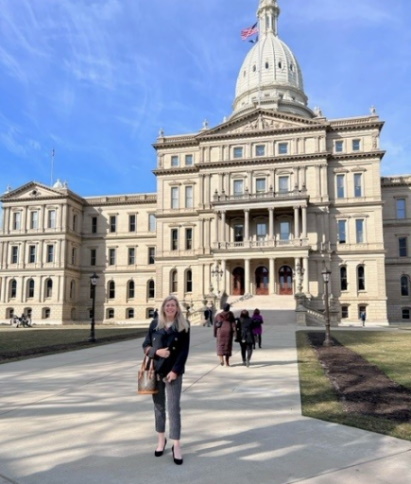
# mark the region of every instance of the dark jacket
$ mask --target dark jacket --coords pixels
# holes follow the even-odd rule
[[[156,371],[161,377],[165,377],[171,370],[179,375],[183,374],[185,370],[185,364],[189,353],[190,335],[190,331],[179,331],[173,326],[167,330],[167,328],[157,329],[158,322],[155,318],[151,323],[146,337],[142,345],[145,353],[151,358],[153,358]],[[161,348],[169,348],[171,355],[167,358],[163,358],[156,355],[156,351]]]
[[[239,343],[246,344],[250,344],[255,345],[255,340],[253,332],[254,324],[250,317],[241,317],[237,319],[237,339]]]

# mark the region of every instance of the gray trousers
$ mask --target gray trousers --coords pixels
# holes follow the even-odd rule
[[[181,374],[177,379],[170,383],[166,383],[161,380],[158,383],[159,392],[153,395],[155,422],[155,428],[157,432],[164,433],[166,426],[166,399],[167,401],[167,406],[169,422],[169,438],[175,440],[180,440],[181,430],[181,410],[180,403],[182,388],[182,382],[183,378]]]

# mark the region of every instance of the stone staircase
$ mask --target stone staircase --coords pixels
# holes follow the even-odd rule
[[[253,295],[246,299],[241,300],[237,297],[231,295],[228,299],[228,303],[232,304],[232,309],[237,311],[242,309],[253,310],[258,307],[261,310],[295,310],[296,306],[296,302],[293,295],[273,295],[265,296]]]

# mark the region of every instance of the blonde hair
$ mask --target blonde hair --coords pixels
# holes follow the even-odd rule
[[[189,324],[183,314],[181,306],[176,296],[172,295],[168,295],[164,300],[161,305],[159,312],[157,329],[161,329],[166,327],[165,305],[170,301],[175,301],[177,308],[177,310],[174,323],[177,328],[178,332],[184,331],[188,331],[189,327]]]

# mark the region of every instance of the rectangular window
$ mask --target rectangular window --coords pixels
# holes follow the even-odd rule
[[[349,311],[348,306],[344,305],[345,306],[341,306],[341,315],[342,319],[345,319],[349,317]]]
[[[193,229],[191,228],[186,228],[185,233],[186,237],[185,238],[185,249],[188,250],[192,250],[193,246]]]
[[[358,173],[356,174],[354,174],[354,196],[357,197],[361,197],[363,196],[362,183],[362,174]]]
[[[255,154],[257,157],[261,156],[265,156],[265,145],[256,145],[255,150]]]
[[[172,229],[171,232],[171,250],[173,251],[178,250],[178,229]]]
[[[360,141],[359,139],[356,139],[352,140],[352,150],[355,151],[359,151],[360,149]]]
[[[345,244],[346,242],[346,220],[338,220],[338,243],[341,244]]]
[[[173,155],[172,157],[171,155],[171,166],[174,167],[178,167],[179,165],[179,157],[177,155]]]
[[[14,212],[13,215],[13,230],[20,230],[21,228],[21,212]]]
[[[18,246],[12,246],[11,261],[12,264],[17,264],[18,262]]]
[[[135,248],[128,248],[128,265],[134,265],[135,263]]]
[[[94,234],[98,233],[97,232],[97,222],[98,218],[96,217],[92,217],[91,222],[91,232]]]
[[[71,259],[71,263],[72,265],[76,265],[76,260],[77,252],[76,248],[73,247],[72,250]]]
[[[129,214],[129,232],[135,232],[136,230],[136,216],[135,214],[131,214],[130,216]]]
[[[149,214],[149,232],[155,232],[156,230],[156,218],[154,214]]]
[[[407,237],[400,237],[399,239],[398,237],[399,251],[399,256],[402,257],[406,257],[408,256],[407,243]]]
[[[396,218],[399,219],[405,219],[406,217],[406,200],[404,199],[397,199],[396,202]]]
[[[188,166],[192,166],[193,164],[193,156],[192,154],[189,154],[185,155],[185,165]]]
[[[345,196],[345,175],[343,174],[338,174],[336,177],[337,194],[337,198],[344,198]]]
[[[149,247],[148,250],[148,264],[150,265],[155,264],[155,248],[153,247]]]
[[[115,265],[116,263],[116,249],[112,248],[110,248],[109,251],[109,265]]]
[[[244,181],[242,180],[234,180],[233,185],[234,192],[234,196],[240,196],[244,194]]]
[[[282,193],[288,193],[289,191],[289,176],[280,176],[278,180],[279,184],[279,192]]]
[[[256,179],[256,192],[259,193],[265,193],[266,191],[266,179],[264,178],[260,178]]]
[[[234,147],[233,152],[233,156],[235,159],[242,158],[243,158],[243,148],[241,147]]]
[[[171,208],[174,209],[178,209],[179,207],[179,188],[177,187],[172,187],[171,190]]]
[[[265,240],[267,233],[267,227],[266,223],[257,223],[256,229],[257,231],[257,240],[262,241],[260,240]]]
[[[72,230],[75,231],[77,230],[77,215],[73,215],[72,222]]]
[[[356,228],[356,243],[364,243],[364,220],[362,219],[357,219],[355,220]]]
[[[48,245],[47,246],[47,253],[46,257],[47,263],[53,263],[54,261],[54,245],[50,245],[52,244]]]
[[[335,152],[340,153],[338,152],[343,152],[343,141],[341,140],[337,140],[339,141],[335,141]]]
[[[30,229],[38,229],[38,218],[39,212],[37,211],[31,211],[30,214]]]
[[[236,224],[234,227],[234,238],[235,242],[243,242],[244,238],[244,226],[241,224]]]
[[[29,248],[29,258],[28,262],[31,263],[35,263],[36,261],[36,246],[32,245],[30,245]]]
[[[288,143],[282,142],[278,144],[278,154],[281,155],[288,154]]]
[[[115,216],[110,216],[109,221],[109,231],[112,233],[116,232],[116,222],[117,217]]]
[[[185,189],[185,208],[193,208],[194,203],[193,202],[193,187],[191,186],[186,186]]]
[[[410,308],[403,308],[402,311],[402,319],[406,320],[410,320]]]
[[[284,222],[280,222],[280,240],[289,240],[290,236],[290,222],[286,221]]]
[[[53,229],[56,228],[56,210],[48,210],[47,219],[47,226],[49,229]]]
[[[90,249],[90,265],[92,266],[96,266],[97,258],[97,249]]]

